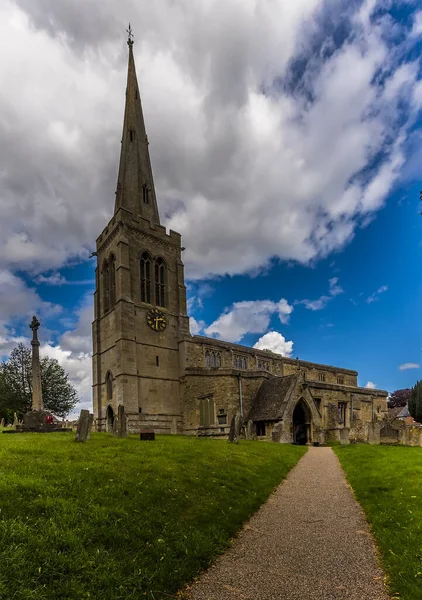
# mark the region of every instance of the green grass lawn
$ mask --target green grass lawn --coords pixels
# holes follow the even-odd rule
[[[418,600],[422,598],[422,448],[357,445],[337,446],[333,449],[339,458],[357,498],[365,512],[370,523],[379,548],[381,552],[382,564],[389,577],[391,593],[405,600]]]
[[[289,445],[247,442],[235,445],[222,441],[173,436],[159,436],[155,442],[140,442],[136,435],[122,440],[97,432],[86,445],[74,443],[74,433],[0,435],[0,598],[9,600],[74,599],[164,599],[190,581],[230,544],[230,540],[246,519],[254,513],[302,455],[306,449]]]

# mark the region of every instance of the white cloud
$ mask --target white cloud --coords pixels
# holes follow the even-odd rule
[[[254,348],[263,350],[267,349],[286,357],[290,357],[292,353],[293,349],[293,341],[286,341],[285,337],[281,333],[274,331],[270,331],[264,335],[254,344]]]
[[[370,381],[369,380],[365,386],[365,388],[372,389],[376,389],[376,384]]]
[[[417,369],[421,368],[419,367],[421,366],[417,363],[408,362],[408,363],[401,364],[399,367],[400,370]]]
[[[410,36],[418,36],[422,35],[422,11],[418,11],[420,12],[415,13],[414,18],[413,25]]]
[[[203,320],[198,321],[193,317],[189,317],[190,331],[191,335],[199,335],[203,330],[206,326],[206,324]]]
[[[404,27],[376,9],[383,2],[365,1],[354,15],[354,8],[318,0],[260,3],[250,0],[210,0],[206,2],[159,0],[151,11],[147,0],[93,0],[83,8],[70,0],[3,0],[0,9],[0,35],[4,47],[14,47],[14,52],[0,59],[0,165],[0,266],[43,271],[57,269],[71,257],[85,258],[112,213],[122,124],[127,50],[124,43],[122,15],[129,15],[136,35],[135,51],[161,215],[168,226],[183,233],[185,270],[189,277],[250,272],[264,268],[275,257],[307,263],[340,248],[352,239],[356,228],[381,207],[401,172],[409,124],[418,109],[417,68],[395,62],[402,53],[390,32]],[[337,49],[332,35],[325,33],[324,19],[347,30],[347,20],[353,31]],[[380,154],[386,157],[374,167],[373,159]],[[414,31],[419,28],[420,13],[415,14]],[[297,62],[304,68],[298,80]],[[317,42],[323,31],[325,39],[320,47]]]
[[[95,279],[85,280],[69,280],[64,277],[60,272],[54,272],[49,275],[40,274],[35,278],[35,282],[39,284],[44,284],[53,286],[72,285],[95,285]]]
[[[366,300],[367,303],[371,303],[377,300],[379,295],[386,292],[388,290],[388,286],[387,285],[383,285],[377,289],[373,294],[369,296]]]
[[[283,297],[278,303],[268,300],[244,301],[235,303],[222,314],[209,326],[205,330],[206,336],[213,336],[231,342],[238,342],[248,333],[262,333],[267,330],[272,316],[276,313],[282,323],[286,324],[293,309]]]
[[[329,280],[329,295],[323,295],[319,298],[315,300],[311,300],[307,299],[294,302],[296,304],[303,304],[308,310],[316,311],[324,309],[331,300],[336,296],[344,292],[343,288],[338,284],[339,279],[338,277],[334,277]]]
[[[37,293],[35,289],[28,287],[24,280],[7,270],[0,270],[0,325],[4,326],[16,319],[28,319],[35,314],[42,317],[50,317],[61,314],[61,306],[49,302],[43,301]],[[29,330],[29,320],[28,322],[28,332]]]
[[[329,280],[329,292],[331,296],[336,296],[344,292],[343,288],[339,285],[338,284],[339,279],[338,277],[334,277]]]

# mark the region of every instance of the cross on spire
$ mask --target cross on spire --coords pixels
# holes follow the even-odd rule
[[[132,48],[134,42],[133,41],[133,36],[134,38],[132,31],[130,23],[129,22],[129,26],[127,30],[126,31],[128,34],[128,38],[127,43],[130,49],[131,48]]]

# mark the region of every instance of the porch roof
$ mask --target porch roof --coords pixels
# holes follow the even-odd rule
[[[263,382],[259,388],[252,403],[247,419],[255,421],[266,421],[279,420],[283,415],[292,391],[297,383],[298,375],[293,375],[278,377],[274,377]]]

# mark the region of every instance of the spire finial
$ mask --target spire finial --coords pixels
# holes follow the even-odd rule
[[[127,43],[130,49],[132,48],[134,43],[133,38],[134,37],[132,31],[130,23],[129,22],[129,26],[127,30],[126,31],[128,34],[128,38]]]

